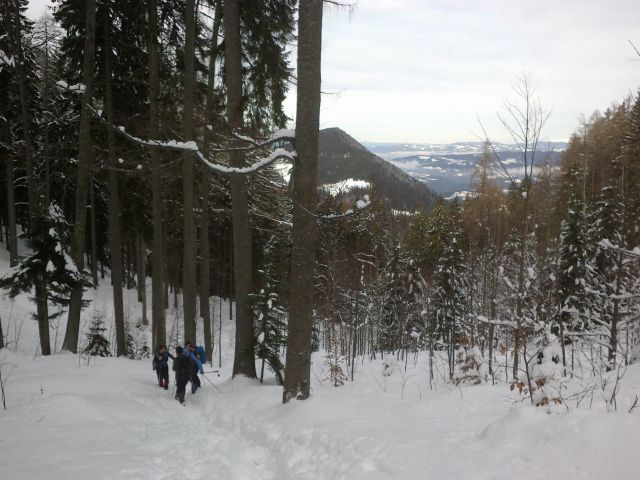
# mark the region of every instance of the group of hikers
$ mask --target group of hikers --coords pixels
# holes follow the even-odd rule
[[[173,360],[172,370],[175,372],[176,392],[175,398],[183,405],[185,402],[185,393],[187,383],[191,382],[191,393],[195,394],[197,390],[202,385],[197,373],[204,374],[203,365],[206,361],[206,354],[203,346],[196,346],[189,341],[186,341],[184,347],[179,345],[175,347],[176,356],[171,355],[165,346],[160,346],[154,355],[152,364],[153,368],[156,372],[159,386],[167,391],[169,387],[169,357]]]

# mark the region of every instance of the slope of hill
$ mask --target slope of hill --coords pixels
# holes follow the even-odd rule
[[[372,153],[346,133],[338,128],[329,128],[320,131],[319,150],[318,185],[333,184],[349,179],[363,180],[376,186],[378,194],[385,199],[393,209],[413,211],[417,208],[430,209],[439,198],[428,186],[404,172],[400,169]]]
[[[327,374],[328,352],[315,352],[311,365],[312,399],[280,404],[282,390],[268,372],[264,384],[244,378],[231,379],[234,352],[235,324],[229,313],[230,304],[212,296],[214,330],[220,333],[215,365],[207,366],[202,388],[194,395],[189,394],[184,408],[175,401],[173,384],[168,392],[158,387],[149,359],[103,358],[66,353],[45,357],[37,355],[37,324],[30,318],[35,308],[27,295],[20,295],[13,301],[0,291],[0,317],[9,345],[0,351],[0,371],[5,407],[0,410],[0,478],[61,480],[170,479],[183,476],[186,468],[192,478],[277,480],[302,479],[398,480],[422,478],[485,479],[635,479],[640,468],[640,457],[635,453],[640,440],[640,419],[635,408],[640,390],[640,365],[630,364],[620,384],[615,371],[600,379],[583,375],[578,361],[576,378],[563,384],[567,406],[533,407],[497,373],[495,385],[489,380],[479,385],[452,385],[441,376],[428,380],[429,354],[423,350],[411,362],[398,364],[392,355],[355,361],[354,380],[338,388]],[[94,301],[82,314],[83,333],[93,318],[102,318],[107,332],[113,332],[112,295],[108,276],[86,294]],[[125,290],[125,310],[133,324],[139,307],[135,290]],[[170,345],[176,345],[180,311],[167,310],[167,331],[171,333]],[[446,352],[435,351],[432,360],[442,372],[447,366]],[[5,249],[0,247],[0,274],[10,269]],[[505,356],[496,357],[496,372],[506,371]],[[60,346],[62,334],[54,341],[56,325],[52,325],[52,344]],[[615,413],[608,396],[617,388]],[[198,322],[197,343],[202,339],[202,322]],[[64,331],[65,313],[59,329]]]

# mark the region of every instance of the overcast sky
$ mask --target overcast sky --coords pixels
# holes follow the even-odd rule
[[[449,142],[475,139],[480,132],[477,117],[481,118],[494,140],[508,141],[496,119],[501,100],[512,97],[511,86],[523,71],[532,74],[541,103],[552,112],[543,135],[548,139],[566,139],[576,128],[581,114],[587,115],[635,92],[640,85],[640,60],[629,44],[629,39],[640,47],[640,2],[634,0],[359,0],[351,14],[346,10],[328,6],[325,11],[323,40],[323,91],[336,93],[323,96],[321,127],[338,126],[361,141],[428,142]],[[48,0],[32,0],[29,15],[35,18]],[[295,91],[286,103],[291,116],[295,111]]]

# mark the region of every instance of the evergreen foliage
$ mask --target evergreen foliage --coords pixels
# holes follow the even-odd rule
[[[277,384],[282,386],[284,366],[281,360],[281,356],[286,343],[287,326],[285,321],[286,311],[281,304],[279,297],[272,279],[265,274],[266,278],[263,287],[252,297],[256,330],[256,355],[262,362],[260,378],[261,383],[264,377],[265,362],[275,375]]]

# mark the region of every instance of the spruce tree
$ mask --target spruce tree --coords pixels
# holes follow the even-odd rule
[[[286,324],[283,320],[286,316],[286,311],[281,304],[274,282],[266,272],[266,279],[262,288],[253,297],[253,308],[256,321],[256,344],[255,349],[257,358],[261,359],[260,383],[263,383],[265,363],[274,372],[277,384],[282,386],[284,369],[280,356],[286,343]]]
[[[7,275],[0,279],[0,287],[7,289],[12,297],[25,292],[30,292],[36,285],[40,285],[44,290],[46,296],[37,291],[32,300],[37,304],[37,314],[33,317],[38,321],[42,354],[48,356],[51,352],[49,334],[49,321],[59,314],[48,314],[48,304],[63,306],[68,306],[70,300],[69,293],[73,288],[81,288],[86,285],[86,281],[82,273],[78,271],[69,254],[69,235],[70,227],[66,220],[62,211],[57,205],[51,204],[47,214],[35,217],[34,222],[26,238],[26,244],[29,249],[30,253],[21,259],[21,263]]]

